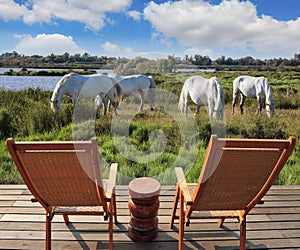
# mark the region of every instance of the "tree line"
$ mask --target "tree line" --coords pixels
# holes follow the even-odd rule
[[[92,56],[87,53],[70,55],[69,53],[65,52],[64,54],[58,55],[51,54],[46,56],[36,55],[28,56],[20,54],[14,51],[10,53],[3,53],[0,57],[0,67],[15,67],[24,68],[28,67],[37,68],[79,68],[77,67],[84,68],[100,68],[110,63],[114,59],[104,56]]]
[[[206,66],[218,65],[235,66],[265,66],[269,67],[288,66],[300,66],[300,53],[296,53],[293,58],[289,59],[283,58],[277,58],[261,60],[262,59],[256,59],[250,56],[244,57],[238,59],[234,59],[230,57],[226,58],[225,56],[221,56],[215,60],[211,60],[208,56],[197,55],[199,54],[192,56],[185,55],[185,60],[190,62],[195,65]]]
[[[300,53],[295,53],[294,57],[290,59],[282,58],[264,59],[266,60],[256,59],[250,56],[234,59],[230,57],[221,56],[214,60],[207,56],[196,54],[192,56],[187,55],[183,58],[177,57],[170,55],[166,58],[153,60],[141,57],[137,57],[133,59],[122,57],[92,56],[87,53],[70,55],[69,53],[65,52],[64,54],[58,55],[51,54],[46,56],[35,55],[29,56],[23,55],[13,51],[14,52],[0,54],[0,67],[11,67],[24,68],[28,67],[37,68],[72,68],[95,69],[99,69],[105,67],[115,69],[121,73],[133,73],[127,71],[142,72],[157,72],[161,73],[174,72],[179,67],[193,66],[198,67],[224,67],[228,66],[255,67],[300,67]]]

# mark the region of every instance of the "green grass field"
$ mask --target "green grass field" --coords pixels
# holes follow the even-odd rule
[[[171,100],[169,108],[164,97],[158,99],[156,111],[149,111],[146,103],[144,112],[137,112],[135,102],[139,102],[139,98],[134,96],[132,103],[125,104],[121,105],[119,113],[128,118],[119,120],[110,113],[105,118],[101,113],[99,119],[83,122],[75,126],[72,117],[73,108],[69,98],[64,99],[61,113],[55,114],[51,111],[49,101],[52,93],[47,91],[29,89],[20,91],[10,91],[0,90],[0,183],[23,183],[7,151],[5,143],[7,137],[14,137],[18,140],[74,140],[74,131],[76,131],[76,138],[89,138],[97,135],[100,150],[104,175],[108,173],[108,167],[111,162],[119,162],[118,184],[127,184],[131,178],[144,176],[155,177],[163,184],[175,184],[174,166],[182,166],[186,171],[188,181],[197,181],[210,135],[215,131],[218,125],[210,123],[206,108],[202,107],[198,116],[193,116],[195,105],[190,103],[188,117],[195,121],[196,131],[192,130],[186,122],[186,118],[177,112],[177,99]],[[184,81],[189,75],[200,74],[209,77],[215,74],[221,80],[224,88],[226,105],[225,110],[225,122],[222,126],[225,130],[226,137],[257,138],[287,138],[291,135],[295,135],[297,140],[295,149],[281,173],[276,183],[287,185],[300,185],[300,108],[299,86],[300,80],[300,72],[248,72],[244,74],[259,75],[264,75],[268,77],[273,89],[276,107],[274,118],[268,118],[264,111],[260,116],[255,115],[257,104],[255,99],[246,101],[242,117],[237,111],[233,116],[231,112],[231,88],[232,80],[242,72],[227,72],[205,73],[200,72],[183,73],[153,76],[157,83],[157,88],[173,95],[178,98]],[[112,135],[112,130],[118,132]]]

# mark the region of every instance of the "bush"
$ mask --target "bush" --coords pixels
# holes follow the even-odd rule
[[[0,139],[4,139],[8,137],[12,136],[15,131],[14,132],[14,128],[12,125],[12,121],[13,119],[9,113],[9,111],[5,108],[1,108],[0,111]]]

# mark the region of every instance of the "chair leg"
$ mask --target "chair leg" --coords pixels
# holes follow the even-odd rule
[[[179,235],[178,250],[182,250],[183,248],[184,229],[185,220],[184,207],[184,197],[182,192],[180,191],[179,190],[180,196],[180,208],[179,225]]]
[[[244,217],[244,220],[240,221],[240,250],[246,250],[246,217]]]
[[[116,225],[118,223],[117,218],[117,211],[116,200],[116,196],[114,192],[112,196],[113,208],[112,209],[114,217],[115,223]]]
[[[222,227],[225,220],[225,218],[220,218],[218,221],[218,227],[221,228]]]
[[[51,250],[51,223],[53,216],[51,213],[47,213],[46,216],[46,248],[47,250]]]
[[[174,200],[173,207],[170,220],[170,228],[172,229],[174,224],[174,220],[176,215],[177,206],[179,198],[179,193],[180,189],[178,184],[176,187],[176,192]]]
[[[109,217],[109,249],[112,250],[113,250],[113,216],[112,212],[110,212]]]
[[[65,224],[68,224],[69,222],[69,218],[67,214],[63,214],[63,216]]]

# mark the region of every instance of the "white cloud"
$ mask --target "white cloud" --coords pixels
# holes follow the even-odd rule
[[[124,12],[131,4],[132,0],[81,0],[65,1],[33,0],[27,0],[24,5],[18,4],[12,0],[0,0],[1,7],[0,10],[0,17],[6,21],[15,20],[22,18],[25,23],[30,25],[36,23],[41,23],[43,22],[50,23],[56,19],[61,19],[69,21],[77,21],[85,24],[87,28],[96,31],[101,30],[105,24],[105,12]]]
[[[129,54],[133,53],[133,49],[129,47],[127,47],[121,48],[119,45],[111,43],[112,42],[107,41],[101,46],[104,52],[108,54],[108,56],[127,56]]]
[[[139,21],[141,19],[142,15],[142,13],[134,10],[127,12],[127,15],[132,18],[136,21]]]
[[[30,35],[15,35],[16,38],[20,40],[14,49],[16,51],[21,54],[30,55],[48,55],[52,53],[55,54],[62,54],[66,52],[71,54],[80,53],[86,52],[78,46],[73,40],[72,36],[66,36],[59,34],[38,34],[35,38]]]
[[[17,20],[18,19],[22,18],[22,16],[30,14],[29,13],[29,12],[25,5],[20,5],[16,3],[12,0],[0,0],[0,7],[1,5],[0,12],[0,18],[1,18],[5,21]]]
[[[169,38],[175,38],[183,45],[202,50],[221,51],[239,51],[240,54],[244,52],[245,54],[250,51],[259,54],[266,54],[270,52],[285,52],[293,53],[299,50],[300,31],[300,19],[288,21],[278,21],[269,16],[258,17],[255,5],[248,1],[228,0],[224,0],[218,5],[213,5],[208,2],[190,0],[170,1],[160,4],[151,1],[144,10],[144,18],[149,21],[157,33],[159,33]]]
[[[107,41],[107,42],[102,45],[102,49],[106,52],[108,53],[117,54],[121,52],[121,48],[116,44],[113,44]]]

